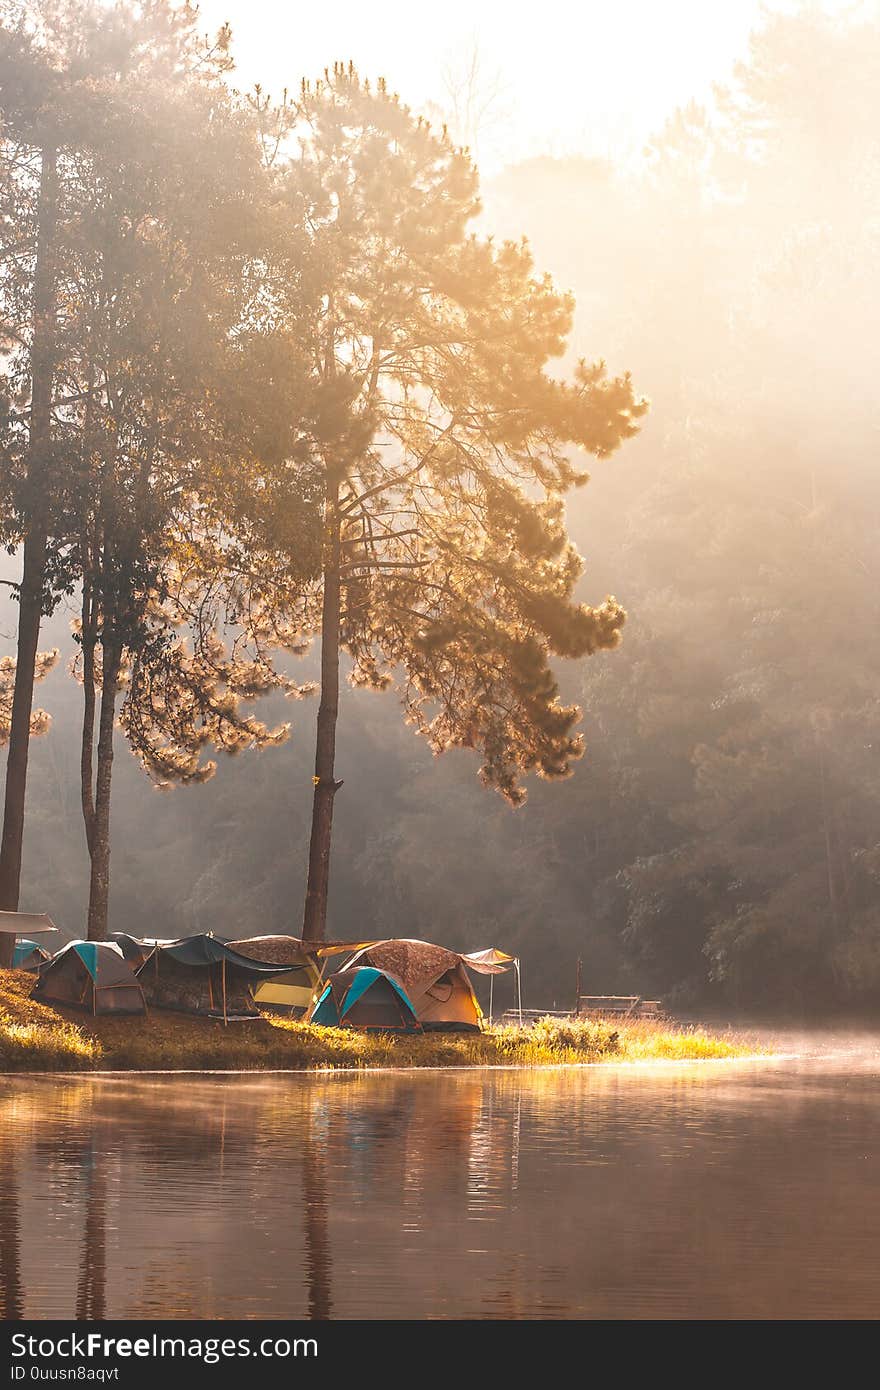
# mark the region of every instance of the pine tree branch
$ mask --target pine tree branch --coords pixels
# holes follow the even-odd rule
[[[419,561],[397,561],[376,559],[371,561],[356,561],[340,566],[341,572],[346,572],[358,570],[376,570],[393,569],[412,570],[425,568],[434,563],[433,558]]]
[[[344,518],[356,512],[366,501],[391,487],[399,485],[416,475],[428,462],[444,439],[456,425],[457,421],[454,417],[433,442],[430,448],[414,467],[403,473],[384,480],[370,488],[364,493],[356,497],[344,507],[340,509],[340,516]]]

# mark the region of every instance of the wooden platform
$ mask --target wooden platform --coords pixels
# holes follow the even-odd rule
[[[564,1019],[569,1019],[574,1016],[570,1010],[546,1009],[522,1009],[521,1014],[517,1008],[509,1008],[499,1017],[495,1018],[494,1023],[505,1025],[519,1025],[521,1020],[523,1027],[528,1026],[546,1017]]]
[[[576,1013],[577,1018],[611,1018],[622,1021],[628,1019],[659,1019],[665,1016],[660,1000],[648,1000],[638,996],[621,996],[579,995]]]

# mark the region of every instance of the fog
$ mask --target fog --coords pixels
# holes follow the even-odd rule
[[[345,5],[326,20],[294,18],[266,45],[269,4],[241,6],[239,81],[251,82],[263,60],[275,85],[350,53],[365,72],[379,67],[414,106],[453,119],[457,78],[477,53],[482,64],[465,135],[486,152],[481,225],[499,238],[529,237],[538,265],[578,299],[574,340],[562,370],[582,355],[630,372],[652,407],[639,435],[568,501],[569,528],[587,562],[581,596],[592,603],[613,592],[629,613],[621,649],[560,668],[564,694],[581,704],[588,751],[567,782],[530,784],[527,806],[515,811],[477,784],[475,755],[459,750],[436,759],[403,723],[394,696],[345,689],[340,727],[330,935],[423,937],[472,950],[493,944],[521,955],[527,1005],[570,1004],[578,957],[588,991],[661,994],[672,1009],[713,1008],[817,1017],[880,1001],[880,502],[877,337],[880,326],[880,17],[877,6],[771,8],[677,4],[667,7],[620,5],[591,46],[587,12],[571,42],[559,33],[565,5],[549,5],[546,32],[446,6],[450,43],[426,36],[410,7],[388,6],[384,25]],[[314,705],[297,705],[289,744],[223,762],[210,784],[159,794],[121,749],[114,805],[112,928],[147,934],[299,931],[308,839]],[[68,931],[80,933],[88,883],[78,784],[79,690],[62,665],[38,690],[54,727],[32,745],[22,909],[49,912]],[[69,650],[74,600],[45,623],[42,644]],[[5,598],[0,623],[7,653],[16,613]]]

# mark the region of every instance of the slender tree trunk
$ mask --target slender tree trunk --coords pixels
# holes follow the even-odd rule
[[[342,783],[335,780],[335,749],[339,699],[339,667],[341,588],[341,548],[338,483],[328,485],[327,502],[327,537],[324,563],[321,650],[321,692],[317,723],[314,789],[307,889],[302,936],[307,941],[325,940],[333,814],[335,795]]]
[[[94,738],[96,709],[95,658],[96,639],[93,601],[90,581],[86,578],[83,583],[82,626],[81,634],[83,658],[83,714],[81,744],[81,802],[87,847],[91,857],[94,847],[95,821],[95,806],[93,780]]]
[[[43,511],[45,482],[51,443],[51,410],[55,348],[55,298],[54,245],[57,210],[57,151],[50,146],[43,151],[38,213],[31,357],[31,406],[26,488],[30,499],[31,517],[25,538],[18,628],[17,661],[6,772],[3,830],[0,846],[0,910],[18,910],[27,772],[35,665],[40,629],[47,551],[47,527]],[[10,964],[15,941],[11,934],[0,934],[0,966]]]
[[[107,935],[110,874],[110,809],[113,751],[113,735],[116,707],[116,688],[121,662],[121,644],[115,639],[104,642],[103,651],[102,690],[100,710],[95,788],[88,923],[88,940],[104,941]]]

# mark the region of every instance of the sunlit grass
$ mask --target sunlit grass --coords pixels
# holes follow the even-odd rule
[[[498,1026],[479,1034],[383,1035],[316,1027],[274,1016],[224,1027],[222,1022],[153,1009],[147,1017],[81,1017],[29,999],[34,979],[20,972],[0,972],[0,1071],[30,1070],[333,1069],[384,1067],[540,1066],[657,1059],[683,1060],[737,1057],[763,1050],[751,1043],[711,1035],[698,1028],[676,1028],[668,1023],[585,1021],[543,1018],[527,1029]]]
[[[722,1036],[710,1033],[700,1026],[676,1026],[667,1022],[637,1021],[620,1026],[621,1058],[627,1060],[657,1059],[682,1060],[722,1059],[748,1055],[760,1055],[769,1053],[768,1047],[752,1038],[735,1037],[731,1035]]]
[[[29,998],[34,979],[21,972],[0,971],[0,1070],[72,1070],[100,1064],[104,1050],[97,1038],[88,1036],[79,1026]]]

